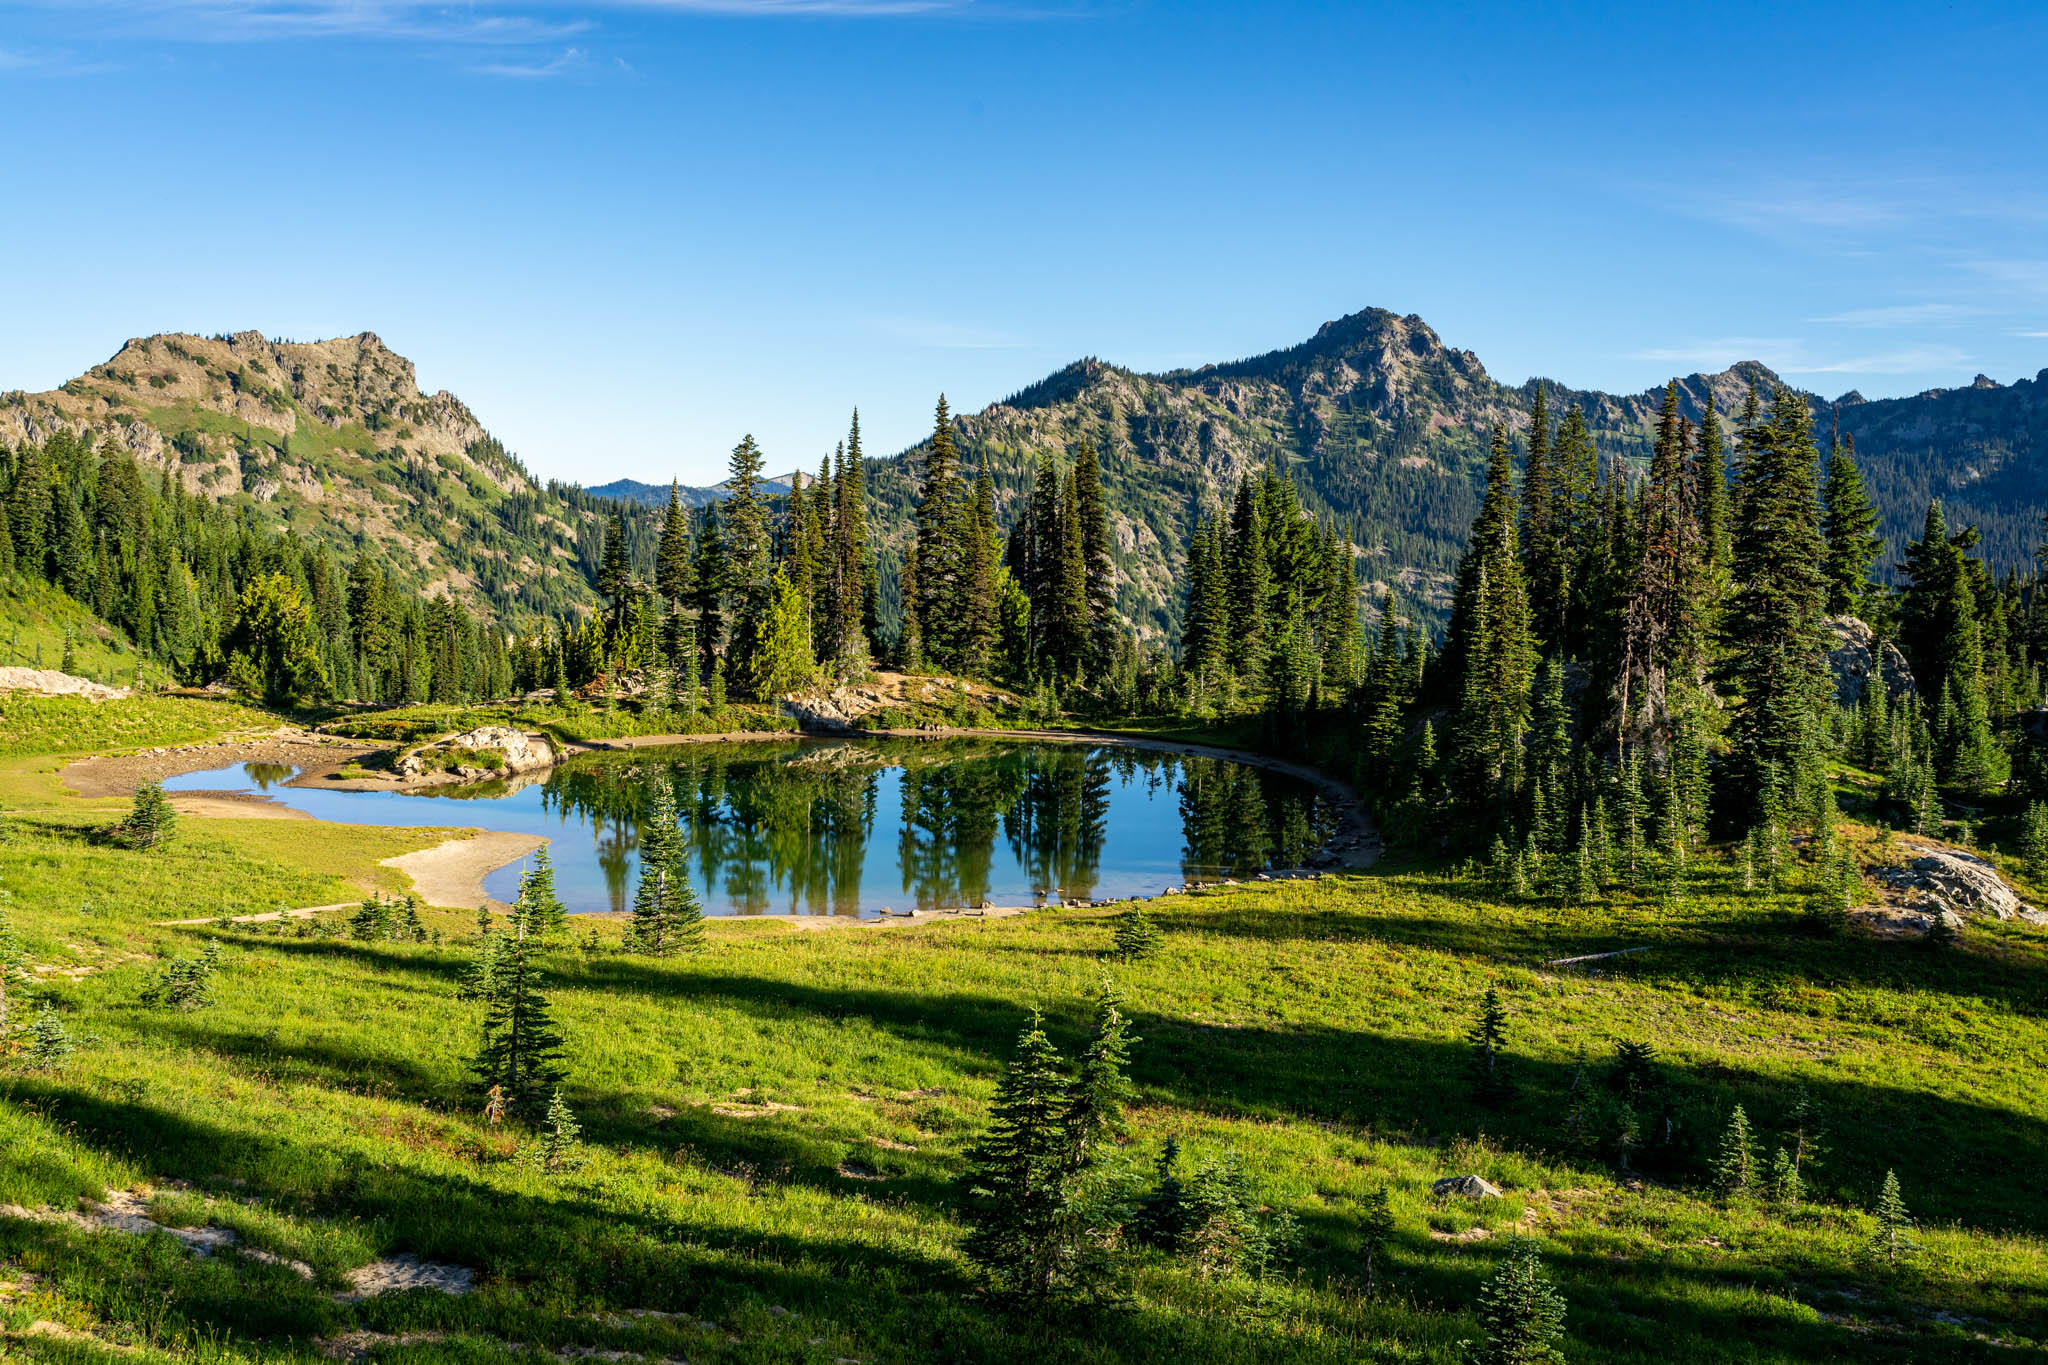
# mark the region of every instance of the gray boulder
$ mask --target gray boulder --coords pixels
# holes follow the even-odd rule
[[[1432,1194],[1440,1198],[1458,1196],[1473,1199],[1502,1197],[1502,1191],[1490,1182],[1475,1174],[1441,1178],[1432,1184]]]
[[[1867,681],[1876,672],[1883,677],[1888,699],[1896,699],[1916,691],[1916,684],[1906,659],[1890,641],[1879,641],[1872,627],[1854,616],[1828,618],[1824,625],[1832,639],[1829,661],[1839,703],[1852,707],[1862,700]]]
[[[399,775],[410,778],[443,773],[462,778],[517,774],[549,767],[556,760],[548,739],[507,726],[481,726],[417,748],[401,757],[394,766]]]
[[[1938,850],[1928,849],[1910,863],[1910,871],[1915,883],[1951,910],[1986,915],[2002,920],[2014,917],[2023,908],[2020,898],[1991,864],[1976,856],[1956,850]]]

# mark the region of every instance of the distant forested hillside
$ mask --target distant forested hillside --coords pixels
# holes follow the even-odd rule
[[[1448,605],[1448,581],[1479,505],[1488,433],[1496,421],[1524,438],[1538,380],[1511,388],[1492,379],[1473,352],[1448,348],[1422,320],[1373,308],[1328,324],[1299,346],[1229,363],[1148,376],[1094,359],[1079,361],[981,412],[958,418],[966,467],[991,464],[1001,522],[1015,519],[1038,451],[1068,452],[1086,437],[1098,448],[1113,523],[1120,606],[1147,631],[1166,634],[1184,607],[1184,551],[1196,522],[1223,507],[1240,478],[1277,460],[1291,471],[1306,507],[1343,529],[1359,549],[1362,582],[1399,585],[1406,596],[1440,610]],[[1839,411],[1840,431],[1853,439],[1883,519],[1888,564],[1922,523],[1929,498],[1943,498],[1951,524],[1980,526],[1987,562],[1999,569],[2031,559],[2048,505],[2048,370],[2004,387],[1980,377],[1975,386],[1870,403],[1851,393],[1835,403],[1809,394],[1824,448]],[[1542,380],[1554,415],[1574,405],[1584,413],[1603,462],[1647,463],[1663,388],[1621,396]],[[1746,362],[1721,373],[1680,379],[1681,414],[1696,422],[1710,401],[1725,418],[1738,414],[1753,384],[1767,397],[1783,381],[1761,364]],[[888,580],[907,529],[920,447],[879,465],[873,477]]]

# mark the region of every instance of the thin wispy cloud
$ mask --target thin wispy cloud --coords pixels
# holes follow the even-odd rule
[[[2017,287],[2033,292],[2048,294],[2048,259],[1980,259],[1963,262],[1964,268],[1983,278],[1999,284]]]
[[[54,77],[75,77],[105,74],[119,69],[118,64],[105,61],[85,61],[68,51],[43,52],[16,49],[0,48],[0,75]]]
[[[442,0],[26,0],[31,6],[72,19],[92,15],[96,27],[111,19],[139,35],[202,42],[253,42],[328,39],[353,39],[489,44],[533,44],[554,42],[589,30],[610,13],[657,13],[771,19],[881,19],[968,12],[993,17],[1009,13],[1000,5],[978,0],[586,0],[582,3],[548,4],[541,0],[501,0],[497,3],[451,5]]]
[[[1816,355],[1803,340],[1795,338],[1729,337],[1705,340],[1681,347],[1661,347],[1638,352],[1636,358],[1716,373],[1742,361],[1756,361],[1783,375],[1810,375],[1833,374],[1887,376],[1959,368],[1971,358],[1958,347],[1925,345],[1844,356]]]
[[[589,54],[582,50],[572,47],[564,50],[554,58],[543,61],[525,62],[494,62],[472,67],[474,74],[516,80],[543,80],[579,73],[590,69],[592,64]]]
[[[1809,319],[1812,323],[1867,328],[1892,328],[1951,324],[1983,315],[1984,309],[1948,303],[1922,303],[1920,304],[1870,307]]]

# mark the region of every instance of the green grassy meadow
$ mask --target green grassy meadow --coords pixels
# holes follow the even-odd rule
[[[2024,1361],[2048,1348],[2047,954],[2041,932],[1975,923],[1951,949],[1807,933],[1792,897],[1743,896],[1721,859],[1700,860],[1673,899],[1570,909],[1492,900],[1478,883],[1431,866],[1215,889],[1154,902],[1165,939],[1148,961],[1113,962],[1108,909],[800,933],[775,922],[712,922],[702,955],[659,961],[617,952],[617,925],[581,923],[545,956],[587,1163],[550,1177],[521,1154],[531,1135],[486,1123],[464,1082],[480,1008],[456,998],[474,927],[470,914],[429,913],[436,943],[368,943],[263,926],[156,928],[152,920],[340,900],[396,877],[375,861],[440,836],[290,821],[183,821],[170,849],[138,853],[91,838],[120,808],[53,793],[57,749],[149,741],[107,719],[0,730],[0,788],[20,794],[0,843],[0,885],[34,962],[96,969],[41,988],[83,1046],[52,1069],[0,1068],[0,1205],[57,1206],[148,1185],[159,1222],[233,1227],[245,1246],[305,1262],[314,1277],[233,1252],[200,1259],[173,1242],[0,1216],[0,1359],[318,1361],[345,1345],[380,1362],[531,1362],[605,1352],[703,1362],[1454,1362],[1477,1329],[1470,1311],[1510,1232],[1533,1237],[1568,1300],[1572,1362]],[[1071,1058],[1105,972],[1125,990],[1135,1022],[1133,1134],[1116,1159],[1141,1189],[1166,1138],[1195,1155],[1241,1152],[1266,1203],[1299,1221],[1300,1243],[1276,1273],[1204,1279],[1188,1262],[1131,1250],[1100,1303],[1023,1316],[987,1299],[962,1254],[954,1184],[1012,1043],[1033,1008]],[[1706,1163],[1733,1104],[1744,1105],[1769,1153],[1803,1085],[1826,1129],[1806,1203],[1794,1211],[1706,1194]],[[1580,1050],[1596,1089],[1621,1041],[1653,1043],[1663,1076],[1658,1114],[1623,1180],[1606,1151],[1574,1152],[1564,1128]],[[474,1269],[478,1292],[336,1299],[349,1269],[400,1252]],[[1465,1034],[1489,985],[1507,1004],[1515,1098],[1495,1109],[1470,1099]],[[1926,1249],[1906,1270],[1882,1274],[1858,1260],[1885,1170],[1896,1169]],[[139,1001],[158,964],[211,941],[223,949],[213,1008],[178,1014]],[[1387,1187],[1398,1234],[1369,1292],[1357,1253],[1360,1200]],[[1472,1172],[1502,1187],[1500,1200],[1433,1199],[1432,1180]],[[172,709],[134,726],[234,729],[241,716]],[[1543,961],[1646,944],[1652,950],[1575,972]]]

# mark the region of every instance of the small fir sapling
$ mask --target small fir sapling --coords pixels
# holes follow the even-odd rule
[[[1395,1224],[1390,1207],[1387,1187],[1381,1186],[1367,1193],[1362,1199],[1357,1224],[1360,1258],[1366,1295],[1371,1296],[1377,1286],[1380,1264],[1395,1235]]]
[[[1139,961],[1151,956],[1158,946],[1161,932],[1157,923],[1147,916],[1142,906],[1134,901],[1115,917],[1114,938],[1114,950],[1117,957],[1126,963]]]
[[[1479,1018],[1467,1035],[1472,1051],[1473,1094],[1481,1103],[1492,1105],[1504,1103],[1514,1093],[1504,1058],[1507,1016],[1495,987],[1489,987],[1485,993]]]
[[[170,841],[175,829],[177,817],[160,783],[152,780],[141,784],[135,792],[130,813],[119,829],[120,836],[132,847],[139,849],[152,849],[162,847]]]
[[[1498,1269],[1481,1290],[1477,1315],[1485,1335],[1484,1341],[1463,1343],[1464,1358],[1468,1365],[1562,1365],[1566,1303],[1545,1274],[1534,1243],[1517,1238]]]
[[[1744,1107],[1738,1103],[1732,1111],[1719,1143],[1712,1167],[1715,1188],[1726,1199],[1738,1199],[1752,1194],[1758,1185],[1757,1170],[1758,1162],[1752,1128]]]
[[[1863,1249],[1866,1261],[1889,1271],[1894,1271],[1917,1255],[1922,1248],[1914,1235],[1916,1223],[1907,1210],[1895,1172],[1888,1169],[1876,1204],[1872,1211],[1875,1226]]]

